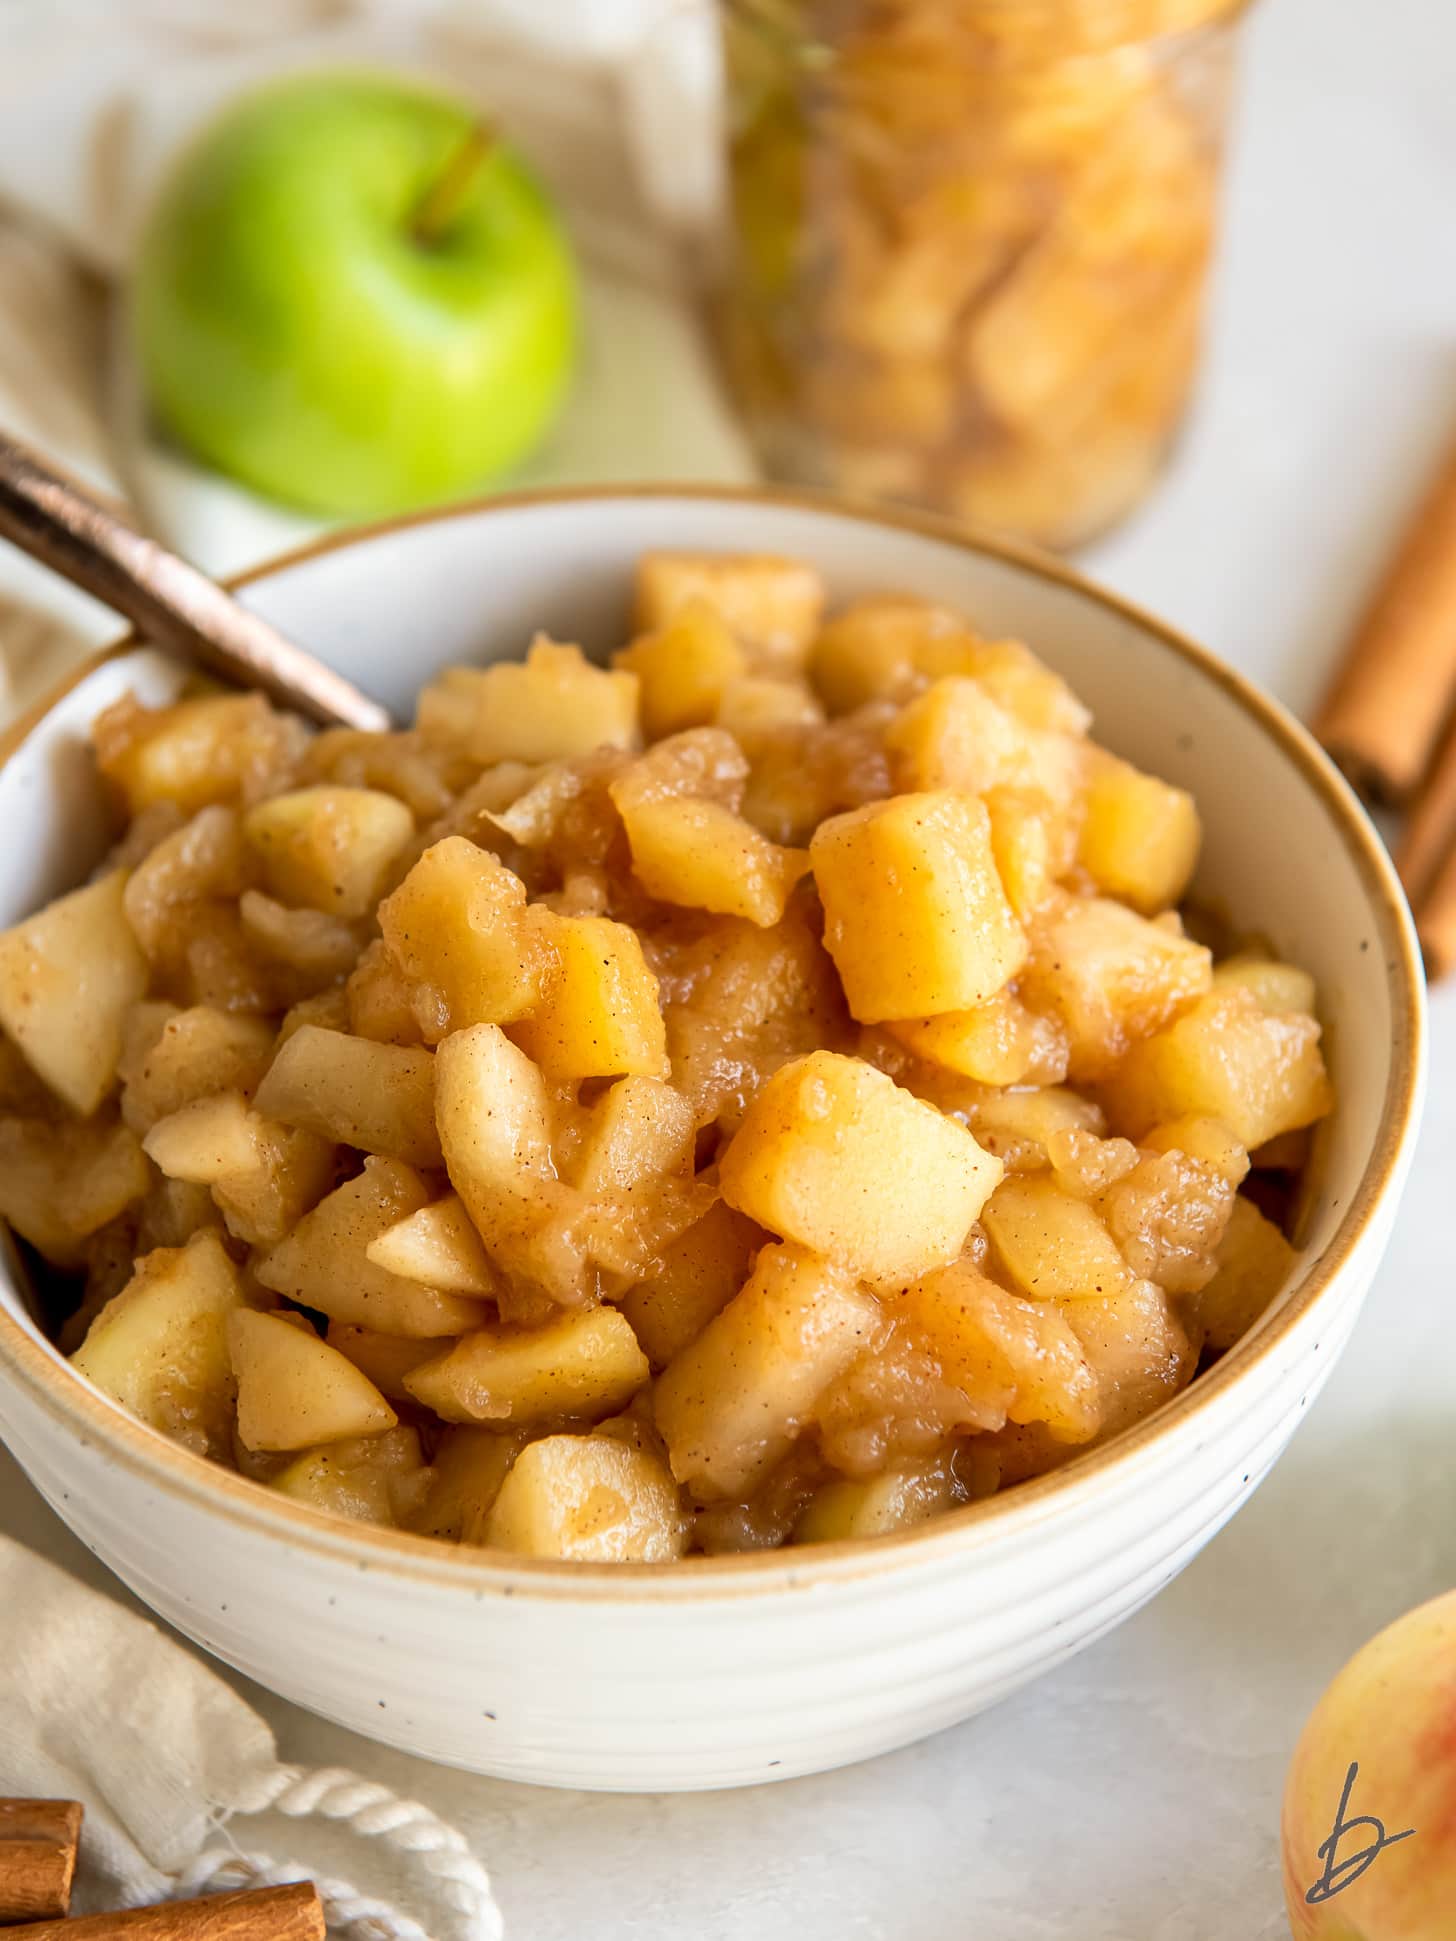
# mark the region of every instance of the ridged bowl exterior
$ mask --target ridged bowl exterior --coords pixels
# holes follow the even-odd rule
[[[1340,1113],[1322,1147],[1297,1281],[1247,1341],[1159,1416],[1052,1477],[892,1539],[663,1567],[583,1568],[515,1563],[332,1521],[196,1461],[132,1423],[70,1374],[27,1317],[17,1274],[0,1284],[0,1431],[56,1512],[148,1605],[205,1648],[284,1696],[369,1736],[427,1757],[515,1780],[595,1789],[651,1791],[740,1785],[822,1770],[907,1743],[984,1708],[1107,1632],[1173,1578],[1258,1485],[1339,1358],[1387,1241],[1413,1141],[1422,1069],[1419,975],[1400,894],[1348,796],[1291,723],[1165,631],[1053,568],[934,529],[801,502],[648,492],[466,509],[378,533],[270,572],[254,588],[260,608],[398,704],[438,664],[480,653],[480,616],[495,616],[490,652],[518,652],[528,615],[561,632],[618,629],[625,569],[650,544],[772,549],[819,560],[839,593],[895,585],[953,600],[1045,650],[1097,708],[1099,734],[1125,753],[1196,789],[1208,823],[1208,883],[1321,978]],[[0,864],[0,923],[78,878],[94,848],[94,802],[76,740],[100,704],[129,684],[163,696],[175,677],[149,653],[106,663],[47,716],[0,773],[0,817],[29,810],[37,847]],[[406,666],[398,642],[420,642]]]

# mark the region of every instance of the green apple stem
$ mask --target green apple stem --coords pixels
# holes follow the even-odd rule
[[[496,144],[496,132],[488,122],[477,122],[421,199],[413,217],[412,232],[416,241],[425,246],[438,242],[463,203],[483,161]]]

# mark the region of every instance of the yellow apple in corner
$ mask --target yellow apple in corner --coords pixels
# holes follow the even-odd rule
[[[1342,1669],[1320,1700],[1304,1729],[1286,1780],[1282,1828],[1284,1884],[1291,1927],[1297,1941],[1456,1941],[1456,1591],[1410,1612],[1372,1640]]]

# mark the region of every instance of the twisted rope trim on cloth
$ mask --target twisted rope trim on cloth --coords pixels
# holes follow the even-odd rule
[[[460,1833],[419,1802],[403,1799],[388,1788],[344,1769],[279,1766],[268,1772],[232,1808],[228,1817],[273,1811],[294,1819],[321,1817],[344,1825],[363,1839],[374,1840],[416,1859],[459,1919],[463,1941],[502,1941],[503,1923],[487,1872]],[[421,1924],[388,1902],[362,1894],[346,1881],[320,1877],[299,1863],[245,1852],[233,1843],[206,1848],[175,1878],[174,1899],[314,1878],[330,1931],[357,1941],[433,1941]],[[224,1822],[218,1829],[230,1841]]]

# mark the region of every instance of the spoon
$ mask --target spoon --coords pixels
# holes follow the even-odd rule
[[[380,732],[393,726],[387,710],[307,651],[295,645],[193,566],[145,536],[18,441],[0,434],[0,536],[130,621],[151,642],[184,660],[244,688],[256,689],[315,721]]]

